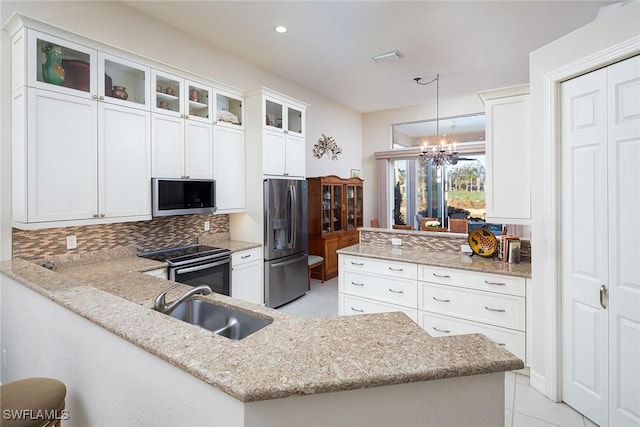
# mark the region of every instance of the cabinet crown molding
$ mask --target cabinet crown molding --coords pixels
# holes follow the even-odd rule
[[[530,92],[530,86],[528,83],[526,84],[506,87],[483,91],[477,93],[484,105],[488,101],[496,99],[505,98],[515,96],[528,95]]]

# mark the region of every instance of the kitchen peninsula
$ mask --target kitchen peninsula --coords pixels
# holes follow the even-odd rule
[[[522,368],[524,363],[480,334],[433,338],[401,312],[342,317],[302,318],[214,293],[204,298],[274,321],[268,326],[240,341],[233,341],[152,310],[153,299],[172,283],[142,273],[159,268],[158,262],[136,257],[134,249],[104,251],[104,258],[93,257],[90,264],[53,265],[53,271],[20,259],[0,263],[2,294],[2,324],[3,346],[7,351],[7,377],[48,375],[60,378],[68,387],[67,407],[71,416],[66,425],[334,425],[372,424],[417,425],[469,424],[504,425],[504,371]],[[167,296],[171,300],[189,288],[182,285]]]

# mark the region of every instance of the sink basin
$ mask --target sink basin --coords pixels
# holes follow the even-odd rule
[[[198,299],[192,299],[180,303],[169,315],[175,318],[200,327],[233,340],[240,340],[272,323],[273,322],[250,314]]]

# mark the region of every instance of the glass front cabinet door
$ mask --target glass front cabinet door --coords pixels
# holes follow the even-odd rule
[[[152,111],[183,118],[184,114],[183,96],[185,89],[183,79],[173,75],[155,70],[152,70],[152,84],[153,94]]]
[[[229,125],[233,127],[243,127],[243,120],[244,112],[242,99],[236,95],[234,95],[221,91],[216,92],[215,115],[215,124]]]
[[[78,96],[97,99],[97,51],[75,43],[50,35],[37,32],[33,30],[28,30],[28,81],[30,86],[52,91]]]
[[[150,68],[125,59],[100,52],[98,56],[99,60],[98,83],[98,87],[99,99],[102,101],[145,110],[149,110],[150,102],[149,80]]]

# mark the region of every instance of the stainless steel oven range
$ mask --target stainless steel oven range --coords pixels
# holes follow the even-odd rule
[[[226,249],[200,245],[187,246],[168,248],[137,254],[142,257],[168,263],[168,279],[193,286],[207,285],[214,292],[226,295],[231,295],[231,251]]]

